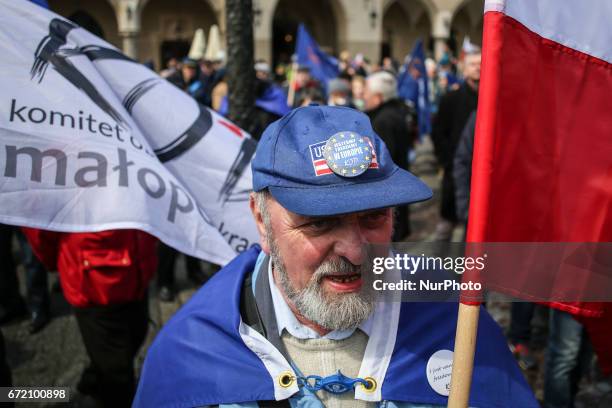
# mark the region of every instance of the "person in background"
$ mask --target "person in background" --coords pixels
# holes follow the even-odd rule
[[[223,59],[217,59],[214,61],[202,60],[199,65],[200,69],[200,81],[202,84],[201,94],[200,99],[195,98],[202,101],[201,103],[209,108],[212,107],[212,94],[214,87],[225,77],[225,70],[223,66]]]
[[[219,75],[217,85],[212,89],[211,98],[212,109],[220,113],[225,100],[228,96],[229,89],[227,82],[225,78],[225,70],[221,70],[222,75]]]
[[[364,92],[365,90],[365,78],[361,76],[356,75],[352,77],[351,84],[352,101],[356,108],[362,111],[365,110]]]
[[[324,94],[320,83],[311,77],[310,70],[307,66],[299,66],[295,74],[295,78],[293,86],[295,87],[294,106],[292,107],[303,106],[304,101],[308,100],[312,101],[322,99]]]
[[[23,263],[26,273],[27,302],[30,313],[29,333],[35,334],[44,328],[50,321],[51,316],[50,307],[50,300],[48,284],[48,273],[44,266],[34,254],[30,245],[22,232],[18,230],[17,235],[23,258]]]
[[[8,322],[25,314],[29,311],[30,315],[30,321],[28,327],[29,334],[35,334],[44,328],[50,321],[50,302],[47,275],[46,269],[34,255],[29,244],[19,229],[6,225],[0,225],[0,258],[3,262],[0,271],[0,324]],[[19,286],[17,276],[17,267],[12,250],[13,232],[17,239],[21,250],[23,267],[25,268],[26,282],[27,306],[19,292]]]
[[[270,75],[271,71],[270,66],[265,60],[256,60],[254,67],[257,80],[258,79],[266,81],[270,80]]]
[[[304,90],[300,95],[300,99],[296,101],[297,106],[301,107],[310,105],[311,104],[315,104],[324,105],[326,102],[324,98],[323,91],[318,88],[309,88]]]
[[[290,108],[287,103],[287,96],[281,86],[269,79],[270,75],[270,67],[266,62],[260,60],[254,66],[256,75],[255,98],[256,96],[254,122],[249,130],[251,135],[255,140],[259,140],[262,133],[267,126],[288,112]],[[226,117],[229,113],[229,101],[227,95],[221,101],[218,112]]]
[[[134,359],[146,336],[148,325],[148,314],[147,289],[157,264],[156,249],[157,239],[143,232],[135,230],[117,230],[92,233],[61,233],[28,228],[23,228],[35,254],[49,270],[58,270],[65,299],[71,304],[91,364],[83,372],[77,387],[80,393],[89,396],[106,407],[130,407],[135,390]]]
[[[334,78],[328,82],[328,85],[327,89],[328,93],[328,98],[327,105],[334,106],[342,106],[354,108],[351,99],[351,92],[349,83],[346,79],[340,78]]]
[[[449,92],[441,99],[438,112],[433,122],[432,137],[438,162],[444,171],[442,186],[440,214],[441,219],[436,228],[435,239],[441,241],[447,241],[451,238],[453,229],[458,220],[455,201],[455,185],[453,177],[453,168],[455,153],[461,134],[465,127],[469,117],[476,109],[478,100],[478,91],[480,79],[480,68],[481,56],[480,51],[465,55],[465,81],[458,90]]]
[[[349,51],[345,50],[343,50],[340,54],[338,60],[338,64],[339,72],[351,76],[355,73],[353,72],[349,72],[349,69],[351,65],[351,56]]]
[[[473,156],[473,150],[476,121],[476,111],[473,111],[470,115],[460,137],[454,157],[453,174],[455,190],[455,200],[456,214],[459,222],[467,224],[469,207],[471,180],[471,175]]]
[[[178,72],[179,72],[181,68],[180,63],[176,57],[170,57],[167,62],[166,64],[166,68],[162,70],[159,74],[161,77],[167,79],[173,76]]]
[[[270,67],[265,61],[261,60],[255,64],[256,80],[256,85],[255,92],[256,96],[255,107],[255,121],[256,121],[252,135],[257,141],[267,126],[289,112],[290,108],[287,103],[287,96],[282,87],[270,80]]]
[[[390,57],[384,57],[381,64],[381,69],[390,73],[396,76],[397,76],[398,70],[398,65],[396,61],[395,61]]]
[[[460,87],[460,82],[455,73],[456,69],[452,63],[450,58],[448,55],[444,55],[438,63],[439,71],[439,75],[444,78],[445,84],[443,88],[444,92],[456,90]]]
[[[430,111],[432,115],[435,115],[437,112],[440,99],[443,93],[440,85],[438,73],[438,68],[436,62],[431,58],[427,58],[425,61],[425,66],[428,79],[428,88],[429,94],[428,96],[430,104]]]
[[[287,66],[283,64],[280,64],[275,67],[274,74],[274,82],[278,85],[282,87],[283,89],[287,89],[288,83],[288,71]]]
[[[368,76],[364,93],[365,109],[372,123],[373,128],[386,144],[391,154],[393,160],[401,169],[409,170],[408,152],[413,147],[417,137],[416,122],[414,118],[414,111],[399,98],[397,92],[397,81],[393,75],[385,71],[380,71]],[[410,234],[409,210],[407,205],[401,205],[397,209],[394,226],[393,241],[400,241]]]
[[[207,97],[205,93],[204,85],[200,79],[201,74],[200,71],[198,61],[187,57],[183,59],[182,63],[180,65],[180,71],[176,71],[168,76],[167,80],[174,84],[186,92],[200,103],[205,105],[211,95]]]
[[[352,64],[353,71],[352,75],[358,75],[364,77],[368,76],[368,66],[369,62],[365,56],[359,52],[355,57]]]
[[[191,282],[198,287],[202,285],[209,278],[203,270],[201,262],[199,259],[182,253],[171,247],[160,242],[157,251],[159,261],[157,268],[157,280],[158,296],[161,301],[166,302],[170,302],[174,301],[176,295],[175,272],[175,268],[176,262],[179,256],[184,256],[187,271],[187,275]]]
[[[581,323],[570,313],[551,308],[549,318],[549,333],[545,361],[544,398],[543,408],[574,408],[574,403],[581,379],[588,371],[593,355],[593,350],[585,326]]]
[[[6,349],[3,335],[0,329],[0,387],[12,387],[12,376],[10,368],[6,359]],[[2,403],[8,408],[15,405],[12,403]]]
[[[0,259],[2,263],[0,266],[0,324],[3,324],[25,315],[27,311],[25,302],[19,291],[19,284],[17,278],[16,268],[17,266],[14,259],[12,246],[13,234],[15,227],[3,224],[0,224]]]

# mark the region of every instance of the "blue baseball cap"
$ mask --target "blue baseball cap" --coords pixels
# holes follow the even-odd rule
[[[287,210],[306,216],[328,216],[395,206],[427,200],[432,197],[432,190],[417,177],[396,165],[383,141],[373,130],[368,116],[354,109],[334,106],[307,106],[292,111],[267,127],[260,140],[252,162],[253,190],[257,192],[267,188],[273,197]]]

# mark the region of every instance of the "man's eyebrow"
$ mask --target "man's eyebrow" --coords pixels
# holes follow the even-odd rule
[[[304,222],[310,222],[322,220],[331,220],[340,217],[337,215],[330,215],[328,216],[300,216],[300,219]]]
[[[364,211],[359,214],[363,215],[382,214],[385,214],[389,212],[389,208],[380,208],[382,209],[368,210]]]

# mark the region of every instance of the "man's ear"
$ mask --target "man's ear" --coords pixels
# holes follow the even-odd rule
[[[262,214],[258,205],[257,204],[254,193],[251,193],[249,199],[249,205],[254,219],[257,227],[260,238],[260,244],[263,250],[266,254],[270,254],[270,249],[268,243],[268,238],[266,229]]]

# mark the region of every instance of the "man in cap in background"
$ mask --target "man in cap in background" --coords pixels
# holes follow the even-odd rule
[[[396,165],[381,138],[373,130],[367,116],[351,108],[311,106],[294,110],[268,127],[260,140],[252,166],[254,192],[249,203],[260,234],[262,247],[254,246],[236,258],[207,283],[164,327],[147,354],[134,407],[186,407],[205,406],[234,407],[416,407],[446,405],[450,375],[448,360],[441,365],[435,356],[451,353],[456,325],[457,305],[453,303],[415,303],[381,302],[371,284],[372,272],[367,270],[369,257],[365,245],[380,244],[387,255],[393,224],[392,207],[429,199],[432,191],[416,177]],[[500,330],[484,310],[481,314],[470,407],[538,407],[508,349]]]

